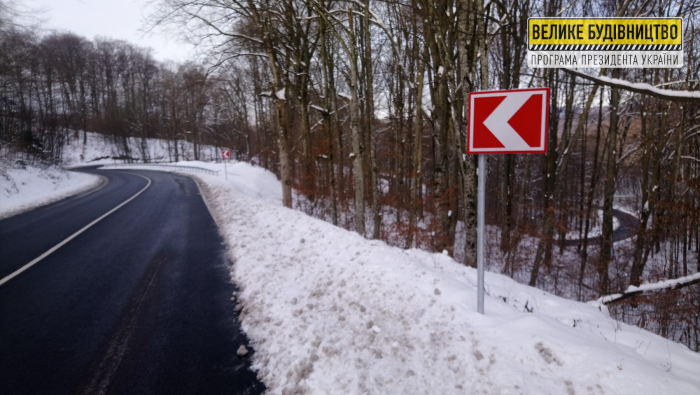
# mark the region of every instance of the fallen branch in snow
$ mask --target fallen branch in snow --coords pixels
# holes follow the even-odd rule
[[[350,94],[342,92],[338,93],[337,92],[337,96],[342,98],[347,101],[352,101],[352,98]]]
[[[606,77],[603,76],[599,77],[589,75],[577,70],[568,68],[561,68],[565,72],[588,80],[592,82],[621,89],[637,93],[644,94],[672,101],[685,101],[700,102],[700,91],[677,91],[661,89],[645,83],[633,83],[625,80]]]
[[[671,280],[667,280],[650,284],[644,284],[640,286],[630,286],[625,292],[601,297],[598,301],[603,304],[609,305],[607,304],[616,303],[628,299],[647,292],[656,292],[664,290],[677,290],[691,285],[700,283],[700,273],[695,273],[695,274]]]
[[[311,103],[310,107],[324,114],[330,114],[330,112],[328,109],[312,104]]]

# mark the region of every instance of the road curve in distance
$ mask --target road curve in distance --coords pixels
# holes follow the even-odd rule
[[[107,176],[109,183],[97,191],[72,198],[0,221],[0,279],[5,277],[137,193],[151,180],[151,185],[132,201],[110,214],[33,266],[0,286],[0,394],[260,394],[265,388],[250,369],[250,357],[237,357],[236,350],[248,342],[236,318],[232,296],[235,290],[229,276],[230,263],[226,257],[223,240],[193,181],[186,176],[156,171],[83,169],[88,172]]]

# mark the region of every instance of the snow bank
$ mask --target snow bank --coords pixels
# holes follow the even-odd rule
[[[458,264],[446,255],[393,248],[279,205],[279,182],[264,171],[241,163],[227,182],[223,176],[196,176],[220,227],[233,263],[231,275],[240,288],[238,299],[244,329],[252,341],[256,351],[253,365],[271,394],[454,394],[475,393],[526,394],[700,394],[700,354],[646,331],[610,319],[603,305],[582,303],[560,298],[494,273],[486,273],[486,316],[476,313],[476,271]]]
[[[227,164],[198,161],[181,161],[168,164],[159,169],[156,165],[147,165],[131,164],[122,166],[118,165],[110,165],[107,169],[137,169],[141,167],[148,170],[153,170],[171,172],[180,172],[176,169],[171,166],[195,167],[208,170],[219,171],[219,176],[227,179],[235,188],[238,192],[250,197],[264,200],[281,205],[282,203],[282,194],[281,187],[275,175],[264,169],[245,162],[228,161]],[[184,168],[181,173],[189,176],[193,175]]]
[[[184,161],[172,163],[176,165],[199,167],[219,172],[219,178],[227,178],[229,183],[233,186],[236,191],[252,198],[261,199],[274,204],[282,205],[282,190],[281,185],[274,174],[260,167],[252,165],[246,162],[238,162],[231,160],[225,164],[222,162],[215,163],[198,161]]]
[[[4,218],[24,212],[40,206],[54,202],[96,187],[101,182],[101,178],[93,175],[75,172],[70,172],[54,166],[43,168],[29,165],[23,166],[14,166],[5,163],[0,165],[0,218]]]

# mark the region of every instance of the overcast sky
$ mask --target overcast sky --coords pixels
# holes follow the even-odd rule
[[[151,47],[155,58],[162,61],[166,60],[183,61],[193,57],[190,45],[179,42],[177,38],[164,32],[160,32],[144,35],[138,30],[142,27],[142,20],[149,12],[144,0],[23,0],[25,7],[33,10],[41,9],[46,11],[35,16],[46,21],[42,26],[47,29],[54,29],[71,31],[92,40],[96,36],[104,36],[112,38],[125,40],[142,47]]]

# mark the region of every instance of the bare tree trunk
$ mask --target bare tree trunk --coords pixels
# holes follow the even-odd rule
[[[276,100],[275,105],[277,110],[278,128],[278,143],[280,166],[280,173],[283,190],[283,206],[290,208],[292,207],[291,176],[291,163],[289,154],[287,128],[286,127],[286,104],[284,100]]]
[[[483,0],[472,1],[462,0],[458,4],[458,38],[459,42],[458,49],[460,73],[459,78],[464,103],[462,120],[468,119],[465,115],[469,113],[469,94],[473,88],[476,74],[476,57],[478,50],[478,43],[484,40],[485,27],[480,23],[479,15],[483,16]],[[465,243],[464,252],[466,265],[476,267],[476,234],[477,218],[476,214],[477,196],[476,161],[476,156],[466,154],[466,122],[458,130],[460,135],[457,140],[459,144],[460,167],[462,182],[463,208],[463,214],[465,233]],[[472,33],[478,30],[482,36],[474,38]],[[475,9],[471,13],[473,4]]]
[[[687,215],[683,217],[682,240],[682,248],[683,270],[683,276],[688,276],[688,258],[687,254],[688,248],[688,217]],[[690,200],[690,198],[687,199]]]
[[[574,115],[573,111],[574,93],[576,85],[576,81],[574,76],[570,76],[568,87],[568,93],[565,104],[565,116],[562,145],[565,147],[569,146]],[[559,235],[558,239],[559,243],[560,254],[563,254],[565,246],[566,240],[565,236],[567,232],[568,224],[569,208],[566,204],[566,194],[561,192],[557,198],[559,205],[559,223],[558,225]],[[561,174],[556,176],[561,180],[567,180],[568,167],[562,167],[560,171]],[[580,117],[579,122],[583,121]],[[562,153],[564,156],[566,153]]]
[[[676,128],[676,138],[673,162],[671,172],[672,175],[666,191],[667,197],[667,201],[673,208],[672,220],[676,228],[680,229],[680,220],[678,211],[680,210],[681,202],[675,202],[676,196],[682,199],[680,192],[676,194],[674,193],[676,188],[680,187],[681,182],[681,165],[680,160],[683,154],[683,139],[685,126],[686,116],[685,106],[681,106],[680,110],[681,114],[681,118],[679,124]],[[679,252],[676,252],[675,269],[673,275],[669,275],[669,278],[674,278],[678,277]],[[680,244],[680,236],[677,236],[677,243]]]
[[[278,123],[278,144],[280,164],[280,175],[283,191],[283,205],[288,208],[292,208],[292,197],[291,164],[288,143],[286,104],[286,94],[285,85],[279,70],[276,57],[276,53],[270,35],[270,25],[269,21],[262,21],[252,0],[248,0],[248,4],[257,25],[263,27],[263,43],[266,50],[270,68],[274,79],[274,97]]]
[[[328,54],[328,49],[333,47],[326,46],[326,57],[328,61],[326,65],[328,82],[328,91],[327,95],[330,105],[328,108],[330,111],[330,124],[329,124],[331,136],[330,137],[334,143],[332,144],[335,150],[334,157],[338,168],[336,181],[338,185],[336,189],[338,193],[337,202],[345,207],[345,162],[343,153],[342,132],[338,116],[338,110],[335,83],[335,71],[334,64],[332,60],[332,53]],[[324,19],[324,27],[327,23]]]
[[[590,229],[590,221],[597,182],[598,169],[599,149],[601,136],[602,122],[602,109],[604,89],[601,88],[600,93],[597,128],[594,150],[594,155],[588,194],[587,197],[587,207],[585,217],[585,225],[583,235],[581,261],[578,281],[579,295],[579,300],[581,299],[581,295],[583,283],[588,256],[588,236]]]
[[[604,187],[603,216],[600,259],[598,267],[599,283],[599,291],[601,295],[610,293],[608,268],[612,257],[613,215],[613,208],[615,189],[615,184],[617,173],[616,156],[618,123],[619,119],[618,112],[618,108],[620,101],[620,94],[618,89],[614,88],[611,90],[610,113],[610,124],[608,134],[609,146],[608,144],[606,173]],[[613,78],[619,78],[620,73],[620,69],[614,69],[612,74]]]
[[[364,190],[364,177],[363,164],[364,150],[360,128],[360,115],[358,103],[358,75],[353,16],[352,8],[348,7],[349,37],[349,43],[348,48],[349,52],[350,74],[350,83],[351,99],[349,103],[353,152],[351,155],[353,162],[353,172],[355,188],[355,224],[356,230],[360,235],[365,236],[365,213]]]
[[[646,230],[650,212],[648,204],[649,196],[648,190],[649,186],[650,156],[651,140],[647,128],[647,117],[645,113],[645,97],[643,94],[640,100],[641,106],[641,132],[640,130],[643,150],[641,160],[642,183],[641,184],[641,213],[636,236],[635,249],[633,255],[633,261],[630,276],[630,285],[639,286],[641,282],[641,278],[644,266],[642,262],[644,246],[646,242]]]
[[[428,0],[425,5],[428,23],[424,25],[426,44],[430,52],[432,71],[433,80],[430,86],[432,106],[431,117],[433,133],[433,197],[435,208],[433,220],[434,227],[433,248],[437,251],[446,251],[452,255],[454,247],[450,245],[450,219],[448,215],[450,203],[449,197],[448,140],[450,113],[448,78],[448,64],[446,59],[444,46],[439,45],[438,40],[445,40],[444,36],[448,31],[449,25],[445,23],[444,12],[440,12],[432,0]]]
[[[423,119],[422,102],[425,68],[425,64],[421,55],[420,56],[419,42],[416,35],[414,34],[413,48],[417,64],[416,71],[415,88],[415,114],[413,122],[414,133],[413,152],[413,171],[411,187],[411,205],[409,217],[409,226],[406,244],[406,248],[413,247],[415,234],[417,233],[416,222],[416,218],[420,203],[419,198],[421,190],[423,186],[422,178],[423,142]],[[413,26],[415,31],[416,25],[415,16],[414,14]]]
[[[578,241],[577,250],[580,254],[582,244],[584,220],[585,185],[587,157],[587,145],[588,123],[588,117],[584,120],[579,117],[579,122],[584,122],[584,131],[581,136],[581,154],[580,169],[579,192],[578,222]]]
[[[658,204],[662,201],[661,192],[662,194],[661,181],[662,173],[663,149],[666,142],[665,136],[668,118],[669,103],[658,99],[656,113],[661,114],[660,118],[656,116],[657,127],[654,136],[654,166],[652,174],[652,184],[649,202],[650,216],[654,218],[651,237],[649,241],[641,264],[645,265],[652,248],[656,248],[658,252],[661,235],[666,226],[666,218],[663,205]],[[664,80],[667,80],[668,72],[666,70]]]
[[[328,156],[330,185],[331,215],[333,225],[338,226],[338,215],[337,200],[335,159],[336,149],[336,142],[334,130],[336,125],[332,122],[331,109],[331,101],[335,101],[335,96],[331,89],[329,82],[328,58],[326,38],[326,29],[325,22],[322,18],[319,22],[320,45],[322,69],[324,89],[324,108],[325,112],[323,113],[324,125],[329,139]]]
[[[448,250],[449,242],[449,219],[448,214],[449,200],[447,194],[448,187],[447,140],[448,127],[447,123],[449,119],[447,115],[447,85],[445,73],[441,75],[436,75],[434,80],[435,92],[433,99],[434,110],[433,111],[433,139],[434,159],[433,180],[434,184],[433,197],[435,201],[435,218],[437,226],[435,230],[434,244],[434,248],[438,251]]]
[[[365,119],[366,123],[366,130],[369,135],[370,153],[369,151],[370,167],[370,178],[372,193],[373,239],[377,239],[380,237],[381,225],[381,213],[380,198],[381,192],[378,179],[378,168],[376,156],[376,137],[374,131],[374,117],[375,119],[374,106],[373,77],[372,52],[370,29],[370,23],[369,0],[365,0],[364,3],[365,18],[364,29],[365,58],[362,60],[365,64],[365,72],[366,84],[365,89],[366,115]]]
[[[545,156],[544,183],[544,191],[543,226],[539,240],[537,250],[529,283],[530,286],[536,286],[540,268],[543,262],[545,266],[551,264],[551,254],[555,215],[555,206],[554,208],[557,171],[558,129],[559,112],[558,111],[558,70],[550,70],[549,79],[549,84],[552,88],[552,94],[549,121],[549,134],[548,151]]]
[[[315,182],[313,174],[313,165],[314,161],[312,153],[312,144],[310,132],[309,117],[309,107],[308,86],[306,82],[306,78],[300,78],[302,83],[298,86],[299,92],[299,130],[302,140],[302,184],[305,188],[310,200],[313,201],[315,197]],[[302,69],[299,73],[305,74],[306,70]]]
[[[512,194],[511,195],[512,183],[512,177],[514,157],[513,155],[503,155],[501,158],[501,210],[501,237],[500,248],[502,252],[506,253],[510,251],[511,241]]]

